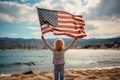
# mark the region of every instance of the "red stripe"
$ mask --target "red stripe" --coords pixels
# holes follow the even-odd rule
[[[58,23],[58,26],[71,26],[76,27],[81,26],[85,26],[85,24],[77,23],[69,23],[71,24],[67,23]]]
[[[82,20],[74,19],[70,21],[79,22],[77,23],[82,22],[84,23],[84,21]],[[69,21],[71,20],[63,19],[63,21]],[[63,18],[59,18],[58,20],[62,19]],[[71,17],[71,19],[72,19],[72,18]]]
[[[85,26],[85,24],[80,22],[70,21],[66,21],[58,20],[58,24],[61,23],[68,23],[77,24]]]
[[[46,26],[42,27],[41,26],[41,30],[44,30],[50,28],[47,24]]]
[[[71,33],[78,34],[85,31],[82,30],[76,31],[69,30],[65,30],[55,29],[55,30],[60,32]]]
[[[82,19],[82,15],[72,15],[76,17],[81,17]]]
[[[59,33],[53,33],[56,35],[65,35],[71,37],[78,38],[82,38],[86,36],[86,34],[77,36],[71,35],[73,34],[69,34],[61,33],[63,34]]]
[[[81,20],[82,18],[83,17],[74,16],[73,14],[73,19],[76,19]]]
[[[79,29],[84,29],[84,26],[80,26],[78,27],[74,26],[70,26],[62,25],[58,25],[58,27],[63,28],[74,29],[81,28]]]
[[[66,21],[58,20],[58,23],[76,23],[73,21]]]
[[[44,34],[48,32],[53,32],[52,28],[51,30],[47,30],[41,33]]]
[[[64,18],[68,19],[72,19],[72,16],[62,16],[58,15],[58,18],[61,18],[66,19]]]
[[[62,14],[66,14],[73,15],[69,13],[64,11],[58,11],[58,15],[59,13]]]
[[[62,16],[58,16],[59,19],[73,19],[74,20],[84,22],[82,20],[77,18],[73,17]]]
[[[75,27],[73,26],[68,26],[58,25],[59,28],[66,28],[71,29],[75,29]]]
[[[44,34],[48,32],[53,32],[53,31],[52,27],[51,29],[42,30],[42,34]]]
[[[70,33],[86,33],[84,32],[84,29],[78,28],[76,29],[74,28],[74,29],[72,29],[70,28],[69,30],[68,28],[64,28],[63,30],[61,27],[54,28],[54,30],[56,30],[56,31],[65,32],[66,33],[66,32],[70,32]],[[62,29],[62,30],[61,29]],[[74,30],[75,30],[75,31]]]
[[[81,20],[82,18],[81,17],[77,18],[74,16],[62,16],[58,15],[58,18],[69,19],[74,19]]]
[[[54,30],[48,25],[44,26],[41,27],[42,33],[43,34],[44,34],[48,32],[52,32]]]

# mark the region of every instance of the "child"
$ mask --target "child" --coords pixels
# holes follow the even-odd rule
[[[54,43],[54,48],[49,45],[46,41],[43,35],[41,36],[43,37],[41,37],[43,41],[47,48],[51,50],[53,53],[53,57],[54,71],[54,80],[58,80],[60,76],[60,80],[64,80],[64,66],[65,62],[64,59],[64,55],[65,51],[66,51],[76,42],[77,38],[74,38],[74,39],[70,45],[68,47],[64,48],[64,41],[61,39],[57,39]]]

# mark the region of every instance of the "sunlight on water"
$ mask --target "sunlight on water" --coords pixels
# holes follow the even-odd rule
[[[82,67],[89,67],[87,66],[92,67],[100,67],[115,66],[120,66],[120,51],[118,50],[68,50],[70,51],[66,52],[66,62],[69,66],[68,67],[72,66],[75,67],[77,66]]]

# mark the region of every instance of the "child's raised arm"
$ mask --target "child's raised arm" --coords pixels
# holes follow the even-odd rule
[[[50,46],[46,41],[43,35],[42,34],[41,39],[42,39],[44,43],[47,48],[53,51],[54,50],[53,47]]]
[[[74,38],[70,45],[65,48],[64,50],[66,51],[67,50],[74,45],[74,44],[78,38]]]

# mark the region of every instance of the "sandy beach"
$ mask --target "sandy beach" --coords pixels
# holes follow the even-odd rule
[[[94,69],[80,70],[65,70],[65,74],[64,77],[65,75],[65,80],[120,80],[120,68],[113,68],[109,69]],[[41,72],[30,74],[14,74],[7,76],[0,76],[0,80],[54,80],[54,76],[53,71],[49,71],[45,72]]]

